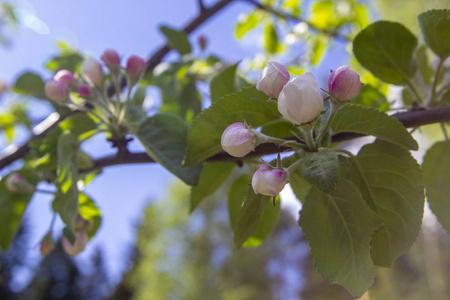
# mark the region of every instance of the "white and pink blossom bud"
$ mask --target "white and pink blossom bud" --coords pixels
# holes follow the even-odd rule
[[[285,67],[281,64],[277,62],[273,61],[269,61],[267,66],[263,69],[261,78],[256,87],[258,90],[263,92],[270,97],[274,98],[278,97],[285,84],[289,81],[290,77],[289,73]]]
[[[51,231],[49,231],[40,242],[39,248],[41,255],[45,256],[49,254],[54,248],[54,244]]]
[[[55,75],[53,78],[54,80],[62,83],[68,85],[75,82],[76,80],[72,72],[71,72],[67,70],[59,70]]]
[[[228,126],[224,131],[221,140],[221,144],[223,149],[229,154],[236,157],[242,157],[249,153],[255,149],[254,138],[254,134],[250,133],[245,124],[240,122],[236,122]]]
[[[286,174],[283,170],[275,169],[264,163],[254,174],[252,180],[252,186],[255,194],[261,194],[269,196],[276,196],[282,191],[286,184],[287,178]]]
[[[85,248],[86,245],[88,241],[88,237],[86,232],[82,230],[80,230],[75,232],[75,241],[73,245],[70,242],[67,237],[63,236],[62,241],[62,245],[65,252],[70,256],[75,256],[82,252]]]
[[[361,83],[359,74],[352,70],[350,70],[350,66],[341,66],[332,72],[329,77],[328,84],[328,90],[332,97],[340,101],[349,101],[356,97],[359,93],[361,88]]]
[[[91,89],[88,85],[84,84],[83,84],[79,86],[77,91],[80,96],[82,97],[86,97],[91,95]]]
[[[300,76],[293,78],[285,85],[278,98],[278,110],[283,116],[294,124],[301,124],[313,121],[321,112],[323,108],[323,99],[320,93],[318,82],[312,73],[308,72]]]
[[[45,93],[48,98],[54,101],[59,102],[65,102],[67,99],[67,85],[61,82],[53,80],[49,80],[45,85]]]
[[[96,86],[100,87],[103,86],[104,78],[105,77],[101,64],[93,58],[89,57],[82,63],[81,70],[82,75],[85,80],[92,86]]]
[[[26,180],[23,176],[18,173],[12,173],[6,178],[5,185],[7,189],[11,192],[16,193],[30,193],[34,192],[35,189],[33,185]]]
[[[107,49],[103,54],[101,57],[101,59],[105,64],[108,68],[113,69],[118,69],[116,68],[120,67],[121,59],[117,51],[111,49]]]
[[[126,69],[125,69],[128,74],[132,77],[138,78],[144,72],[146,68],[146,64],[145,60],[135,55],[133,55],[127,60]]]

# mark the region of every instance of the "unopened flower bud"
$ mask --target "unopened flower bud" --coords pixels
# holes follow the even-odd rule
[[[252,186],[255,194],[261,194],[269,196],[277,196],[283,189],[286,184],[287,180],[286,173],[282,170],[271,168],[268,164],[263,164],[254,174],[252,180]]]
[[[12,173],[6,178],[5,185],[7,189],[11,192],[16,193],[29,193],[34,192],[35,189],[33,185],[26,180],[23,176],[17,173]]]
[[[132,55],[127,61],[126,67],[126,71],[131,77],[138,78],[144,72],[146,68],[146,64],[145,60],[135,55]]]
[[[242,157],[249,153],[255,149],[254,138],[254,134],[250,133],[245,124],[240,122],[236,122],[228,126],[224,131],[221,140],[221,144],[223,149],[229,154],[236,157]]]
[[[54,248],[54,244],[51,231],[49,231],[40,242],[40,253],[44,256],[48,255]]]
[[[104,78],[105,77],[101,64],[93,58],[89,57],[89,58],[83,61],[81,68],[81,72],[84,79],[92,86],[99,86],[99,87],[103,86]]]
[[[207,39],[204,35],[200,35],[198,39],[198,42],[200,47],[202,51],[205,50],[207,43]]]
[[[80,214],[79,216],[79,214],[76,216],[74,228],[77,232],[77,230],[87,231],[92,228],[92,223],[88,220],[83,219]]]
[[[64,84],[68,85],[75,82],[76,80],[72,72],[71,72],[67,70],[59,70],[55,75],[53,79]]]
[[[5,81],[1,79],[0,80],[0,96],[4,93],[9,89],[9,86],[6,81]]]
[[[75,241],[73,245],[70,242],[67,237],[63,236],[62,241],[62,245],[65,252],[70,256],[75,256],[82,252],[85,248],[86,245],[88,241],[88,237],[86,232],[82,230],[80,230],[75,232]]]
[[[49,80],[45,85],[45,93],[48,98],[54,101],[58,102],[62,102],[66,101],[67,97],[67,85],[61,82],[53,80]]]
[[[308,72],[300,76],[293,78],[285,85],[278,98],[278,110],[283,116],[294,124],[300,124],[310,122],[316,118],[321,112],[323,108],[323,99],[320,93],[318,82],[312,73]]]
[[[285,84],[289,81],[290,77],[289,73],[285,67],[281,64],[277,62],[273,61],[269,61],[267,66],[263,70],[261,79],[256,86],[258,90],[263,92],[269,96],[269,97],[276,98],[278,97]]]
[[[350,66],[341,66],[332,72],[329,77],[328,84],[328,90],[332,97],[340,101],[349,101],[354,98],[359,94],[361,87],[361,83],[359,74],[352,70],[350,70]]]
[[[77,92],[78,90],[78,94],[82,97],[86,97],[91,95],[91,90],[89,86],[85,84],[79,86]]]
[[[116,68],[120,67],[121,59],[117,51],[111,49],[107,49],[103,54],[101,57],[101,59],[105,64],[108,68],[113,69],[118,69]]]

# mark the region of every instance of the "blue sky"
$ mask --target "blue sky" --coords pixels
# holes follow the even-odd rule
[[[19,74],[25,70],[36,72],[48,79],[52,74],[45,70],[45,64],[49,57],[57,52],[56,41],[63,40],[87,55],[99,58],[103,51],[108,48],[115,49],[124,57],[135,54],[146,58],[165,41],[158,28],[162,24],[181,29],[197,12],[197,0],[173,0],[159,1],[137,0],[130,1],[116,0],[93,0],[59,1],[41,0],[31,2],[17,1],[18,6],[30,12],[43,22],[49,29],[48,34],[40,34],[24,26],[20,26],[13,38],[13,45],[9,48],[0,48],[0,76],[10,82]],[[161,198],[164,194],[164,188],[174,179],[172,175],[156,164],[143,164],[111,167],[105,169],[88,187],[86,191],[97,203],[103,211],[103,223],[97,235],[88,246],[87,251],[79,256],[81,260],[86,259],[95,247],[101,246],[106,255],[108,268],[114,280],[118,280],[124,266],[123,261],[133,243],[135,236],[135,228],[138,223],[143,209],[150,200]],[[238,43],[234,37],[234,26],[239,14],[253,9],[247,3],[237,2],[230,5],[196,31],[190,39],[194,44],[199,34],[205,34],[208,39],[208,51],[225,58],[231,63],[255,55],[260,43],[251,36]],[[33,245],[37,244],[46,231],[51,218],[50,208],[52,197],[45,195],[38,195],[33,198],[27,211],[27,215],[31,226]],[[114,152],[100,135],[85,145],[85,150],[95,158]],[[330,62],[326,69],[335,68],[345,61],[340,55],[327,58]],[[34,115],[44,117],[48,110],[39,107]],[[337,47],[336,51],[343,52],[343,47]],[[19,136],[18,142],[26,137]],[[134,151],[140,147],[134,144]],[[216,1],[204,1],[211,4]]]

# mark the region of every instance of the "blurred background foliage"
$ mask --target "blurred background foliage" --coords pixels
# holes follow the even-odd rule
[[[129,249],[129,256],[122,259],[130,264],[121,282],[111,282],[100,248],[89,262],[79,262],[65,255],[59,243],[55,251],[40,260],[29,255],[32,248],[27,239],[27,224],[25,219],[9,251],[0,254],[0,299],[223,299],[228,300],[261,299],[353,299],[342,287],[330,285],[316,272],[308,252],[308,243],[296,224],[297,212],[282,211],[279,222],[274,232],[257,248],[235,249],[229,223],[225,195],[220,191],[202,203],[194,213],[189,215],[189,188],[177,181],[169,189],[166,198],[149,202],[136,231],[136,244]],[[277,18],[267,10],[257,9],[246,12],[236,22],[235,36],[238,42],[254,31],[261,35],[262,52],[246,60],[240,65],[239,80],[228,83],[223,87],[223,94],[240,89],[254,80],[268,59],[282,57],[293,75],[302,73],[307,69],[320,67],[327,52],[338,43],[344,43],[348,55],[351,50],[346,43],[374,19],[386,19],[403,23],[414,32],[418,32],[416,15],[428,9],[449,7],[446,0],[415,1],[399,0],[358,1],[354,0],[335,1],[263,0],[261,4],[290,16]],[[147,86],[157,87],[161,93],[160,111],[178,115],[188,122],[205,107],[204,90],[218,83],[227,72],[236,73],[236,66],[211,54],[190,55],[191,45],[186,36],[163,27],[162,31],[180,55],[171,61],[161,64],[141,82],[141,87],[135,97],[135,110],[131,109],[133,115],[139,120]],[[450,299],[450,288],[446,283],[450,281],[450,238],[432,217],[430,222],[425,222],[421,233],[413,248],[398,260],[392,269],[378,268],[376,283],[362,299]],[[19,126],[29,131],[37,120],[31,120],[27,112],[27,100],[44,98],[43,88],[44,82],[39,75],[25,71],[13,85],[12,90],[25,101],[15,103],[0,114],[0,127],[8,142],[13,141],[15,129]],[[390,107],[387,97],[388,86],[363,69],[354,59],[350,61],[358,71],[366,84],[356,102],[385,111]],[[54,72],[60,69],[78,70],[82,55],[64,43],[59,43],[59,53],[47,61],[47,69]],[[5,46],[13,41],[16,24],[21,21],[13,6],[3,3],[0,8],[0,43]],[[25,273],[32,279],[25,285],[17,283]],[[51,169],[51,162],[41,160],[38,166]],[[63,113],[65,109],[51,102],[54,110]],[[403,103],[407,104],[408,93],[408,89],[403,93]],[[211,101],[221,96],[210,94]],[[45,141],[36,147],[46,147]]]

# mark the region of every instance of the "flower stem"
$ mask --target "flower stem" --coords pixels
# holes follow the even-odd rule
[[[346,104],[345,102],[340,102],[336,100],[332,99],[330,101],[330,107],[331,111],[325,124],[321,129],[317,138],[316,137],[316,141],[315,148],[320,147],[322,141],[325,135],[329,130],[331,126],[332,121],[337,112],[342,106]]]
[[[429,106],[433,106],[437,103],[436,94],[436,90],[442,68],[444,64],[444,59],[441,59],[437,69],[436,72],[433,84],[432,90],[432,94],[430,99]]]

